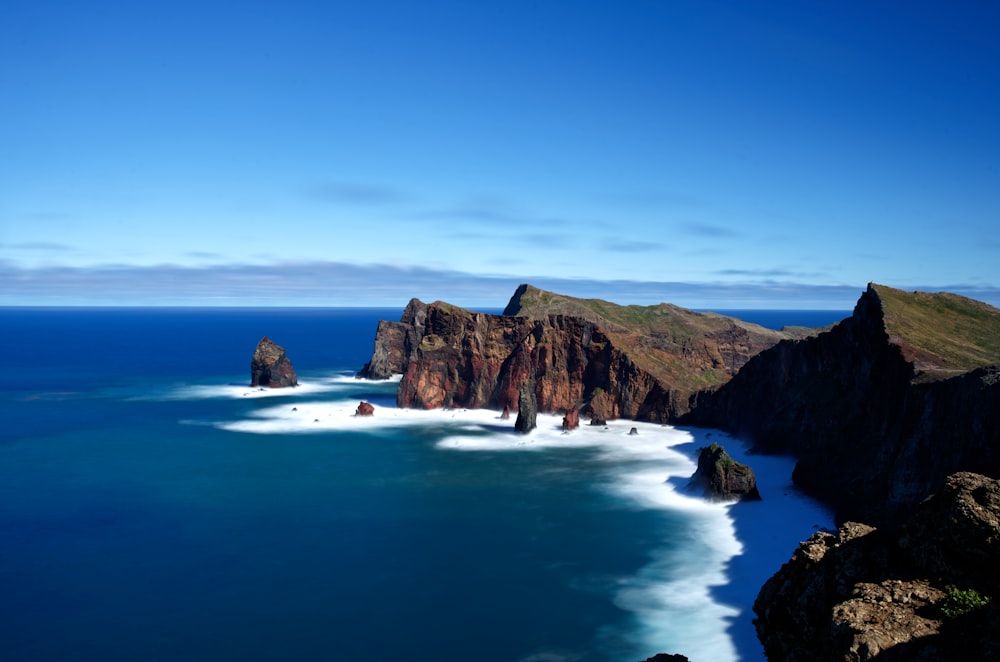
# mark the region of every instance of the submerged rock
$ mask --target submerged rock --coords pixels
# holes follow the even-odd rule
[[[257,345],[251,361],[251,387],[265,386],[272,388],[278,388],[294,386],[298,386],[297,377],[291,362],[287,357],[285,349],[264,336]]]

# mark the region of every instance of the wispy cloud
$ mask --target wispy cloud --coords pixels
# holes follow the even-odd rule
[[[824,278],[828,279],[830,275],[816,272],[806,272],[780,268],[758,269],[738,269],[732,268],[715,271],[715,274],[720,276],[737,277],[753,279],[767,279],[778,278],[805,279],[814,280]]]
[[[643,241],[618,238],[607,238],[601,245],[603,249],[608,251],[628,254],[633,253],[659,252],[665,250],[666,247],[662,244],[654,241]]]
[[[686,234],[698,236],[713,237],[736,237],[740,235],[738,231],[726,226],[715,224],[700,222],[683,222],[676,225],[677,231]]]
[[[690,308],[709,309],[768,308],[810,308],[850,310],[867,283],[823,285],[775,277],[743,282],[671,282],[556,278],[527,274],[516,276],[471,274],[452,270],[377,264],[353,264],[333,262],[293,262],[185,267],[178,265],[26,268],[0,261],[0,305],[191,305],[224,306],[354,306],[402,307],[413,296],[427,301],[442,300],[469,307],[502,308],[522,281],[567,295],[639,304],[668,302]],[[908,289],[946,289],[1000,306],[1000,288],[982,285]]]
[[[599,202],[628,207],[669,209],[680,208],[688,209],[694,207],[700,207],[707,206],[707,201],[696,196],[684,193],[664,190],[647,189],[641,190],[624,191],[602,195],[596,198]]]
[[[420,210],[412,214],[415,218],[427,220],[478,222],[488,223],[511,228],[542,228],[549,230],[572,227],[579,227],[580,221],[560,217],[537,213],[524,207],[515,200],[504,196],[492,195],[471,196],[453,205]]]
[[[56,242],[42,241],[33,241],[29,242],[20,242],[1,245],[4,249],[27,251],[52,252],[65,252],[75,250],[72,246]]]
[[[395,187],[378,184],[351,182],[330,181],[316,184],[305,189],[305,195],[310,199],[333,204],[343,204],[365,206],[371,206],[394,205],[413,202],[417,199],[408,192]]]

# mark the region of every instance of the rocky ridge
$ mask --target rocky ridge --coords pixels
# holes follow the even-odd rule
[[[624,418],[664,422],[675,420],[688,411],[692,394],[728,381],[753,355],[793,335],[770,330],[720,315],[694,312],[666,304],[655,306],[621,306],[598,300],[579,300],[523,285],[518,288],[502,315],[476,313],[441,302],[426,304],[413,298],[398,322],[379,322],[373,355],[358,376],[377,379],[403,374],[396,397],[399,407],[454,407],[516,409],[521,385],[533,379],[538,411],[553,413],[581,408],[584,414],[600,420]]]
[[[931,493],[941,488],[948,474],[968,469],[1000,476],[1000,366],[1000,311],[980,302],[950,294],[909,293],[872,283],[859,299],[852,316],[816,337],[781,342],[753,357],[733,379],[716,390],[700,393],[686,422],[724,429],[752,442],[758,451],[791,454],[799,459],[793,478],[800,487],[835,507],[839,520],[853,519],[883,526],[895,521]]]

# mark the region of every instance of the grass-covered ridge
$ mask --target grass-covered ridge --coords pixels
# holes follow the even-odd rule
[[[567,315],[589,320],[613,339],[615,345],[626,352],[635,363],[651,374],[682,389],[697,390],[719,385],[735,372],[741,362],[733,356],[754,353],[783,339],[802,337],[802,333],[792,334],[780,332],[714,313],[697,312],[666,303],[647,306],[617,304],[600,299],[581,299],[545,291],[530,285],[521,285],[510,301],[503,314],[539,319],[555,314]]]
[[[900,346],[905,356],[913,362],[923,379],[944,378],[989,364],[1000,364],[1000,310],[982,302],[950,293],[908,292],[872,283],[872,288],[881,301],[886,331],[892,342]]]

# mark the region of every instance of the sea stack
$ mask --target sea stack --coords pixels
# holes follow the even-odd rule
[[[257,345],[251,361],[251,387],[265,386],[271,388],[298,386],[297,377],[291,362],[287,357],[285,349],[264,336]]]
[[[703,487],[705,495],[714,500],[761,500],[756,483],[755,475],[749,466],[735,461],[720,445],[715,443],[701,449],[698,460],[698,467],[691,480],[692,484]]]
[[[536,427],[537,415],[537,401],[534,386],[534,382],[529,380],[523,383],[519,389],[518,412],[515,422],[515,429],[525,435]]]

